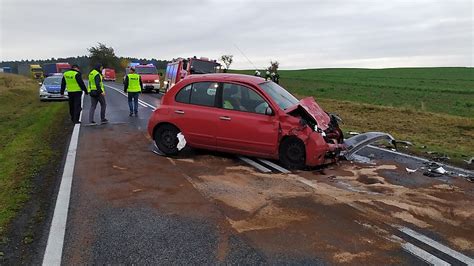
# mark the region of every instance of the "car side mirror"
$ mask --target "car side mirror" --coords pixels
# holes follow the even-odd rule
[[[265,115],[269,115],[269,116],[273,115],[273,110],[269,107],[268,106],[265,110]]]

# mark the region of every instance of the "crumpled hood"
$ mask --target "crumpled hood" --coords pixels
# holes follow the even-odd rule
[[[308,97],[301,100],[295,105],[286,109],[285,112],[287,113],[291,113],[297,109],[300,108],[303,110],[311,117],[315,120],[319,128],[323,130],[327,129],[330,122],[330,118],[328,114],[317,104],[313,97]]]

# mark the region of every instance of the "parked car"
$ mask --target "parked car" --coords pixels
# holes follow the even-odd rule
[[[183,135],[187,144],[192,147],[280,160],[287,168],[300,168],[319,165],[335,161],[340,151],[344,148],[342,132],[339,127],[336,117],[325,112],[312,97],[299,100],[278,84],[259,77],[236,74],[205,74],[188,76],[174,86],[162,97],[161,104],[151,116],[148,125],[148,132],[160,150],[167,155],[174,155],[178,154],[179,132]]]
[[[45,78],[41,84],[41,86],[39,90],[39,97],[41,101],[58,100],[68,100],[68,95],[66,90],[63,95],[60,94],[60,93],[63,74],[61,72]]]

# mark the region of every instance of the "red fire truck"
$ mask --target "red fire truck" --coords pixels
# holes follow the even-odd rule
[[[215,73],[219,71],[221,65],[214,60],[202,57],[200,58],[193,57],[187,59],[181,58],[175,59],[167,65],[165,78],[164,85],[166,91],[173,86],[182,79],[188,75],[195,74],[200,74]]]
[[[102,70],[103,80],[106,81],[116,81],[116,74],[114,69],[109,68],[105,68]]]
[[[143,86],[143,90],[149,92],[154,91],[159,92],[161,86],[160,85],[160,76],[156,67],[152,64],[144,64],[130,63],[128,67],[125,70],[125,74],[129,74],[131,66],[135,68],[135,73],[140,75],[142,80]],[[124,79],[125,81],[125,76]]]

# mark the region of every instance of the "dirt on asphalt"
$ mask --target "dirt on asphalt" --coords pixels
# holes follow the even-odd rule
[[[87,166],[76,168],[75,176],[80,182],[80,189],[97,196],[97,201],[89,201],[85,195],[76,196],[82,204],[72,209],[71,221],[81,220],[81,225],[75,230],[88,232],[68,250],[73,252],[66,263],[79,263],[86,260],[91,255],[80,247],[90,244],[97,236],[87,229],[94,225],[94,217],[83,218],[81,208],[100,208],[105,205],[124,207],[138,204],[152,206],[161,212],[186,217],[203,218],[213,222],[219,233],[218,257],[222,262],[227,255],[229,235],[240,235],[268,257],[279,256],[296,256],[326,261],[330,263],[367,264],[404,264],[403,256],[399,256],[401,248],[399,242],[391,240],[396,230],[392,226],[401,225],[416,229],[433,231],[455,248],[468,254],[473,254],[474,232],[474,184],[453,177],[448,183],[416,173],[408,175],[403,166],[387,162],[377,162],[374,166],[343,162],[318,171],[301,171],[290,174],[261,173],[229,156],[198,151],[190,155],[173,158],[154,155],[150,150],[150,142],[145,133],[137,133],[125,125],[110,125],[105,128],[82,132],[89,141],[84,144],[78,154],[78,161]],[[410,180],[409,185],[400,185],[404,179]],[[311,182],[311,186],[301,180]]]

